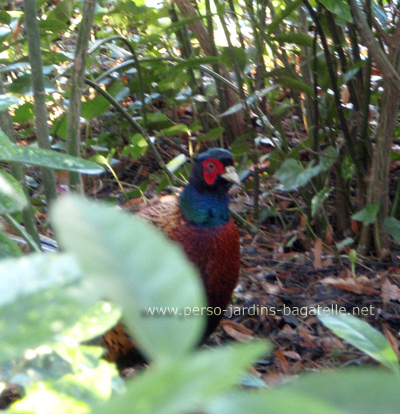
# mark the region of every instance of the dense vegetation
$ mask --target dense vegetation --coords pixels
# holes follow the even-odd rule
[[[253,376],[241,376],[250,363],[267,353],[267,345],[257,342],[225,348],[191,351],[201,335],[201,318],[145,318],[142,306],[199,306],[205,301],[195,273],[180,252],[154,230],[122,212],[79,198],[83,194],[120,204],[129,199],[161,192],[173,184],[185,185],[190,167],[186,161],[207,146],[229,147],[235,157],[248,203],[234,216],[253,235],[262,236],[270,223],[289,229],[304,224],[311,239],[320,241],[325,249],[354,265],[362,255],[385,262],[399,238],[400,192],[395,174],[400,156],[392,142],[400,136],[397,117],[400,100],[400,7],[391,1],[322,0],[197,2],[179,0],[148,4],[141,0],[105,2],[62,0],[50,4],[29,0],[0,2],[0,158],[3,168],[0,175],[0,213],[4,227],[0,234],[0,372],[0,386],[7,389],[11,383],[24,388],[24,398],[14,404],[9,412],[133,412],[137,413],[330,412],[397,412],[398,357],[388,341],[365,323],[350,317],[320,316],[322,323],[389,369],[311,375],[278,390],[238,390],[239,384],[262,389],[263,383]],[[122,313],[135,338],[154,364],[124,385],[113,366],[101,359],[102,348],[85,344],[115,324]],[[44,236],[55,236],[63,252],[44,253]],[[289,215],[277,207],[282,193],[291,202]],[[15,240],[21,237],[31,254],[24,255]],[[153,289],[166,281],[177,289]],[[296,248],[295,236],[283,248]],[[79,195],[58,197],[69,190]],[[105,297],[117,305],[100,301]],[[152,254],[143,256],[144,247]]]

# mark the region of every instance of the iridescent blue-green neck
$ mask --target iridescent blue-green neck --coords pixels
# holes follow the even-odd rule
[[[209,227],[222,225],[228,223],[229,219],[229,195],[225,192],[221,193],[217,192],[199,191],[193,184],[189,184],[182,192],[180,196],[180,207],[185,217],[193,224],[200,226]]]

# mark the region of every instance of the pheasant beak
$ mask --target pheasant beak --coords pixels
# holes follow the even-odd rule
[[[236,170],[233,166],[229,166],[225,168],[225,173],[220,175],[222,176],[221,177],[228,181],[238,185],[240,185],[240,179],[238,174]]]

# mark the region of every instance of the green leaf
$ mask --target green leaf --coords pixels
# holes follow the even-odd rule
[[[62,22],[68,22],[72,15],[73,11],[74,4],[73,0],[62,0],[57,3],[55,8],[51,9],[49,13],[48,14],[47,18],[53,20],[53,19],[60,20],[60,24]]]
[[[43,64],[47,66],[56,65],[60,65],[65,62],[68,62],[72,59],[63,53],[51,51],[43,51],[42,54]]]
[[[72,328],[64,333],[65,337],[70,337],[79,342],[88,341],[99,336],[116,325],[121,316],[121,310],[116,305],[105,302],[100,302],[87,311]]]
[[[280,76],[277,80],[280,84],[305,93],[311,96],[313,96],[314,92],[312,87],[300,78],[294,78],[290,76]]]
[[[88,413],[94,404],[104,403],[110,397],[112,390],[112,383],[117,375],[116,368],[112,365],[103,360],[99,360],[103,350],[98,348],[85,346],[71,347],[62,349],[61,353],[65,360],[71,363],[72,369],[62,377],[58,376],[51,380],[36,382],[25,387],[25,397],[14,404],[9,412],[40,413],[46,414],[79,413]],[[51,367],[46,366],[46,375]],[[56,350],[60,351],[60,346],[56,346]]]
[[[219,115],[220,118],[227,116],[232,115],[242,110],[243,108],[243,104],[239,102],[240,103],[237,103],[232,106],[226,111]]]
[[[6,135],[0,130],[0,161],[17,162],[51,168],[79,172],[85,174],[101,174],[104,170],[102,167],[95,163],[75,157],[69,155],[30,146],[21,146],[11,143]]]
[[[218,63],[218,57],[212,56],[203,56],[205,57],[188,58],[183,62],[179,62],[171,71],[176,72],[189,69],[190,68],[196,68],[202,65],[209,65],[213,64]],[[181,22],[186,19],[183,19],[179,22]]]
[[[2,259],[12,257],[17,257],[22,256],[22,252],[16,243],[7,236],[7,235],[0,231],[0,259]]]
[[[389,217],[384,220],[383,225],[383,230],[386,232],[395,239],[397,243],[400,243],[400,224],[398,220],[393,217]]]
[[[340,242],[336,244],[336,248],[339,250],[340,250],[347,246],[351,245],[355,243],[355,240],[349,237],[346,238]]]
[[[25,103],[21,105],[14,111],[13,122],[18,123],[24,123],[28,121],[32,121],[34,118],[34,107],[32,102],[25,102]]]
[[[245,413],[258,414],[322,414],[346,414],[348,413],[331,406],[331,404],[321,401],[317,398],[312,398],[308,395],[294,392],[289,390],[282,390],[278,388],[273,391],[249,392],[240,391],[233,394],[226,395],[218,398],[207,407],[207,414],[241,414]]]
[[[315,217],[316,213],[319,211],[323,204],[328,198],[333,190],[333,188],[326,188],[317,193],[312,199],[311,204],[311,211],[312,217]]]
[[[164,129],[169,127],[173,125],[171,120],[167,117],[167,115],[160,113],[149,113],[147,119],[147,125],[149,129],[158,130]]]
[[[338,336],[357,348],[364,352],[371,357],[397,373],[399,372],[399,361],[397,355],[383,335],[378,331],[372,327],[366,322],[351,315],[338,313],[329,315],[318,314],[318,317],[322,323],[334,332]]]
[[[362,60],[358,62],[354,65],[347,71],[343,74],[342,79],[343,84],[345,84],[349,82],[350,80],[354,78],[354,77],[361,69],[365,64],[367,62]]]
[[[201,351],[172,362],[158,366],[135,377],[129,385],[126,393],[118,398],[111,401],[103,408],[97,410],[99,414],[123,413],[128,411],[137,414],[181,414],[198,411],[198,405],[203,405],[222,392],[229,389],[238,382],[240,375],[247,367],[256,358],[267,352],[266,344],[259,342],[244,344],[237,344],[231,348],[223,347],[216,349]]]
[[[376,222],[377,215],[379,211],[380,207],[380,203],[373,203],[366,205],[363,209],[356,213],[350,217],[354,220],[363,222],[364,225],[368,225]]]
[[[0,23],[1,23],[5,25],[10,25],[11,21],[11,16],[8,12],[4,10],[0,10]]]
[[[70,256],[58,254],[47,253],[28,256],[15,259],[0,260],[0,342],[1,346],[0,363],[8,361],[19,356],[28,348],[37,346],[55,337],[75,323],[90,303],[87,293],[81,287],[77,291],[80,281],[80,272],[75,262]]]
[[[296,0],[291,2],[289,1],[286,2],[286,7],[279,13],[277,13],[272,22],[268,25],[267,30],[268,34],[275,33],[278,27],[283,21],[285,19],[302,3],[302,0]]]
[[[198,342],[204,323],[203,317],[184,317],[185,310],[204,306],[204,295],[200,279],[180,248],[170,241],[150,224],[123,211],[118,211],[97,203],[89,202],[75,196],[67,196],[57,200],[50,215],[60,243],[66,251],[73,253],[79,261],[85,274],[95,285],[103,295],[114,302],[122,305],[124,322],[128,325],[139,348],[150,358],[158,361],[176,358],[186,353]],[[156,308],[177,313],[177,316],[150,316],[149,311]]]
[[[16,104],[19,102],[19,98],[17,97],[12,96],[4,94],[1,94],[0,97],[0,111],[2,111],[6,110],[11,106]]]
[[[334,163],[338,155],[337,149],[332,146],[329,146],[324,149],[320,155],[320,159],[319,164],[321,168],[322,171],[328,171]]]
[[[398,411],[399,398],[398,393],[400,382],[399,377],[390,372],[374,369],[352,369],[333,372],[307,374],[288,384],[269,390],[258,392],[252,392],[240,391],[223,395],[211,403],[204,411],[208,414],[241,414],[245,413],[260,414],[287,414],[291,413],[302,414],[392,414]]]
[[[212,129],[202,136],[198,137],[197,137],[196,141],[198,142],[215,141],[221,138],[222,138],[225,128],[223,127],[218,127]]]
[[[234,69],[234,62],[231,54],[232,50],[235,55],[235,58],[238,63],[241,70],[245,69],[247,57],[246,59],[246,53],[244,49],[237,47],[231,47],[233,48],[226,47],[222,47],[221,50],[221,54],[220,56],[221,62],[231,69]]]
[[[306,34],[302,33],[284,33],[280,34],[275,34],[272,40],[276,41],[280,43],[292,43],[298,45],[312,47],[313,45],[313,38]]]
[[[291,158],[285,160],[279,169],[276,173],[277,176],[280,180],[283,186],[285,191],[290,191],[296,189],[305,185],[313,178],[318,175],[321,171],[321,166],[315,166],[312,162],[308,164],[306,169],[303,168],[301,164],[297,161]]]
[[[189,132],[189,129],[187,125],[183,124],[178,124],[163,130],[162,129],[161,133],[168,137],[175,136]]]
[[[328,10],[347,22],[353,22],[350,7],[347,1],[343,0],[320,0],[320,1]]]
[[[16,212],[22,211],[27,204],[27,201],[24,193],[17,180],[10,174],[4,171],[0,170],[0,215],[4,214],[8,214]]]
[[[297,106],[288,100],[284,100],[275,107],[271,113],[272,116],[275,117],[280,118]]]
[[[246,102],[250,105],[251,105],[255,102],[258,102],[260,99],[261,98],[267,95],[280,87],[279,86],[278,84],[274,84],[266,88],[260,89],[262,90],[257,90],[246,98]]]
[[[50,34],[54,32],[67,31],[68,29],[68,25],[62,21],[56,18],[48,18],[45,20],[39,20],[39,28],[43,35],[43,32],[49,32]]]
[[[81,116],[86,119],[89,120],[95,117],[97,117],[107,112],[111,104],[109,100],[107,100],[103,95],[99,95],[95,98],[82,104]],[[114,96],[122,89],[123,85],[122,81],[116,81],[107,91],[110,95]]]
[[[148,144],[145,139],[140,133],[136,133],[132,138],[131,136],[131,144],[124,147],[123,152],[122,150],[122,155],[129,155],[135,160],[140,159],[138,158],[145,154],[148,148]]]
[[[187,159],[187,158],[184,154],[180,154],[177,156],[169,162],[168,163],[166,166],[172,173],[175,173],[182,165],[186,163]]]

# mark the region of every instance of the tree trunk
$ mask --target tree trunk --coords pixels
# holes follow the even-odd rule
[[[214,56],[209,36],[206,28],[204,24],[200,19],[187,24],[189,28],[192,31],[199,43],[205,55],[210,56]],[[229,117],[229,122],[231,123],[233,135],[235,139],[244,134],[246,126],[244,115],[244,111],[239,111]],[[179,8],[184,18],[191,18],[199,16],[189,0],[174,0],[176,4]],[[228,108],[239,102],[239,97],[232,89],[225,85],[223,85],[225,98]],[[220,64],[218,66],[219,72],[225,79],[232,80],[229,72],[225,65]]]
[[[389,245],[389,237],[387,233],[382,231],[382,226],[384,219],[388,217],[389,211],[389,173],[391,158],[392,142],[394,130],[397,122],[397,116],[400,104],[400,96],[397,89],[393,88],[392,84],[386,81],[382,98],[382,102],[375,147],[373,151],[372,162],[368,183],[367,196],[367,204],[374,203],[380,204],[380,208],[376,222],[373,226],[373,242],[378,255],[382,255]],[[400,24],[396,29],[392,37],[388,54],[391,65],[397,73],[400,73]],[[361,234],[360,245],[360,250],[367,250],[370,233],[367,225],[364,227]]]

